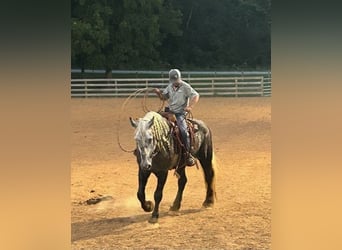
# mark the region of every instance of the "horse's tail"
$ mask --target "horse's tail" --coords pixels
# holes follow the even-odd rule
[[[207,159],[211,160],[213,157],[213,149],[212,134],[210,129],[208,127],[204,134],[204,148],[202,152],[204,153],[206,159]]]
[[[211,189],[213,190],[215,197],[216,201],[217,200],[216,189],[216,184],[217,168],[217,163],[215,155],[215,153],[213,150],[212,152],[211,165],[213,169],[214,175],[213,180],[211,184]]]
[[[212,136],[211,129],[210,131],[209,127],[205,134],[204,147],[203,151],[206,160],[205,160],[207,167],[210,166],[210,169],[207,170],[207,177],[211,179],[210,183],[210,187],[214,194],[215,199],[217,200],[216,187],[217,166],[217,163],[214,151]]]
[[[214,150],[212,139],[212,134],[210,128],[209,131],[209,141],[208,148],[207,150],[209,151],[208,154],[210,161],[211,159],[211,163],[213,174],[213,178],[211,184],[211,189],[213,190],[215,199],[217,200],[216,187],[217,168],[217,163]]]

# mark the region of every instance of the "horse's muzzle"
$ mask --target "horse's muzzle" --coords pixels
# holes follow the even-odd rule
[[[142,170],[147,171],[151,170],[152,165],[149,164],[141,166]]]

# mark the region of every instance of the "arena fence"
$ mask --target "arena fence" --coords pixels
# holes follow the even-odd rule
[[[194,77],[182,78],[189,83],[199,92],[201,96],[208,96],[213,97],[217,96],[236,97],[261,96],[271,96],[271,76],[258,75],[260,76],[246,76],[224,77]],[[168,78],[133,78],[109,79],[71,79],[71,97],[127,97],[138,89],[147,88],[157,88],[164,89],[169,83]],[[148,94],[153,96],[153,93]]]

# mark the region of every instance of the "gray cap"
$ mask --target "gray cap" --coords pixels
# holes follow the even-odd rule
[[[169,79],[171,83],[173,83],[179,79],[181,79],[181,74],[179,70],[177,69],[171,69],[169,72]]]

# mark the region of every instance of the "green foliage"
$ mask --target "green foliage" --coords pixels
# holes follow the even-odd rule
[[[105,57],[102,53],[103,49],[108,43],[110,39],[110,34],[107,28],[108,24],[107,20],[112,13],[112,9],[102,4],[106,1],[103,1],[72,0],[72,7],[71,29],[72,39],[72,64],[76,64],[82,68],[89,67],[96,67],[103,64]]]
[[[271,19],[270,12],[271,4],[270,0],[130,0],[72,0],[71,4],[72,14],[72,67],[105,69],[109,72],[113,69],[164,69],[170,67],[177,67],[185,69],[209,69],[270,68],[270,33]]]

